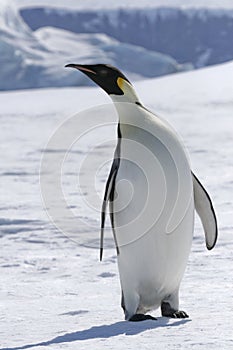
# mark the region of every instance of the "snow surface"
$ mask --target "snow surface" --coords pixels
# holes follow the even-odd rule
[[[75,235],[71,237],[55,228],[44,211],[40,193],[39,173],[42,153],[53,133],[71,115],[90,107],[109,103],[109,98],[98,88],[69,88],[0,93],[1,149],[0,178],[3,183],[0,203],[1,251],[0,264],[1,288],[0,349],[136,349],[233,349],[233,323],[232,262],[233,240],[232,209],[233,147],[232,98],[233,62],[223,65],[161,78],[142,81],[135,84],[138,94],[145,105],[168,120],[181,135],[190,154],[193,169],[211,195],[217,213],[219,225],[219,240],[214,250],[210,252],[205,249],[204,233],[198,220],[196,226],[192,250],[180,293],[181,308],[188,312],[190,320],[171,320],[161,317],[159,309],[153,313],[159,320],[136,323],[124,322],[120,303],[120,290],[115,251],[108,242],[102,263],[98,262],[99,250],[82,245],[84,226],[86,239],[96,239],[99,234],[99,211],[81,212],[83,198],[93,198],[89,185],[93,181],[97,166],[107,162],[115,147],[103,144],[91,153],[88,141],[104,140],[115,137],[116,131],[114,125],[107,134],[105,128],[93,137],[83,138],[83,145],[67,153],[63,170],[63,184],[67,205],[78,211],[78,215],[85,215],[86,224],[82,226],[77,225]],[[77,189],[77,167],[82,157],[91,154],[94,161],[81,169],[86,193],[80,196]],[[108,169],[105,166],[95,178],[96,184],[92,184],[102,195]]]

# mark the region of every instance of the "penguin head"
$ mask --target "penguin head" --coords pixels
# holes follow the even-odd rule
[[[86,75],[106,92],[110,95],[123,95],[128,94],[130,90],[134,91],[132,85],[122,72],[116,68],[110,65],[104,64],[86,65],[72,64],[68,64],[64,67],[69,67],[77,69],[84,73]]]

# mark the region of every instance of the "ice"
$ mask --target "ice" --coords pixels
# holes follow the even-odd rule
[[[168,7],[164,6],[160,7],[148,8],[130,8],[126,7],[118,8],[106,8],[95,10],[89,8],[75,11],[65,7],[61,17],[61,9],[49,7],[49,13],[46,8],[26,8],[20,12],[22,16],[28,24],[33,30],[46,26],[55,26],[61,29],[65,29],[77,33],[103,33],[117,40],[121,43],[139,46],[151,51],[160,52],[174,58],[178,62],[184,64],[190,64],[189,68],[193,67],[198,68],[204,66],[222,63],[233,59],[233,52],[230,44],[232,36],[232,25],[233,11],[225,8],[198,8]],[[154,66],[149,64],[150,75],[154,71]],[[118,64],[121,64],[121,59],[118,58]],[[144,66],[141,60],[141,67]],[[125,55],[129,51],[124,51]],[[144,63],[148,66],[148,61]],[[184,71],[184,66],[180,68]],[[137,35],[134,34],[136,29]],[[108,58],[111,59],[110,53]]]
[[[86,85],[91,83],[83,75],[79,74],[74,75],[70,70],[61,69],[66,63],[74,61],[79,63],[106,63],[116,65],[127,72],[130,77],[137,78],[141,78],[142,76],[153,77],[176,72],[185,69],[169,56],[141,48],[135,45],[126,44],[122,43],[103,34],[75,34],[61,29],[49,28],[43,28],[34,33],[25,23],[20,16],[13,2],[6,2],[1,4],[0,11],[0,46],[1,54],[0,61],[2,69],[0,75],[0,90],[9,90],[48,87],[55,87],[79,85]],[[133,62],[135,56],[140,56],[140,61]]]
[[[231,0],[222,0],[221,3],[217,0],[186,0],[185,2],[182,0],[155,0],[157,1],[146,0],[140,1],[142,0],[124,0],[124,3],[113,1],[115,0],[101,0],[95,1],[91,0],[87,0],[84,2],[78,2],[75,0],[66,0],[65,5],[67,8],[84,9],[93,9],[120,8],[124,7],[129,8],[162,7],[160,6],[169,7],[192,8],[227,8],[232,9],[233,5]],[[53,0],[52,5],[50,0],[17,0],[17,5],[23,7],[27,7],[32,6],[36,7],[41,6],[54,6],[64,8],[64,0]]]
[[[219,224],[219,237],[216,247],[210,252],[205,249],[203,229],[197,220],[192,250],[180,293],[181,306],[191,317],[187,320],[169,320],[160,316],[159,309],[152,313],[159,319],[136,324],[123,321],[123,313],[120,306],[121,293],[115,252],[107,239],[104,260],[100,264],[98,250],[79,244],[79,237],[83,232],[83,227],[76,226],[76,241],[55,228],[43,209],[40,192],[39,175],[42,152],[53,133],[70,115],[87,108],[111,102],[106,94],[98,88],[86,87],[5,92],[0,93],[1,149],[0,177],[2,182],[0,205],[1,250],[0,264],[1,288],[0,344],[2,349],[81,349],[134,349],[139,346],[144,349],[212,349],[233,349],[232,330],[233,326],[232,311],[233,302],[232,285],[232,251],[233,247],[232,200],[233,153],[232,93],[233,62],[215,67],[137,82],[135,87],[143,104],[169,121],[182,137],[191,159],[192,167],[212,197]],[[77,175],[75,166],[79,161],[79,156],[89,152],[87,138],[86,143],[78,152],[69,154],[64,175],[67,205],[80,206],[81,198],[74,196]],[[102,165],[113,151],[110,147],[101,147],[95,155],[95,164]],[[103,193],[107,173],[103,170],[97,178],[98,189]],[[82,173],[87,182],[91,182],[94,170],[91,166]],[[99,222],[99,212],[85,213],[87,220]],[[91,237],[93,233],[99,236],[99,230],[86,229],[85,235]],[[105,139],[110,135],[103,133],[97,137]],[[87,187],[87,197],[92,195]],[[116,131],[113,125],[112,138]]]
[[[131,80],[135,81],[148,77],[156,77],[226,61],[233,57],[232,50],[229,44],[232,36],[231,27],[233,12],[228,9],[213,9],[206,4],[207,9],[192,9],[181,6],[169,7],[169,1],[162,7],[150,8],[149,3],[145,2],[145,8],[136,9],[131,8],[132,4],[121,9],[111,3],[107,7],[105,3],[97,2],[98,11],[93,11],[94,7],[90,9],[90,1],[76,7],[82,10],[77,13],[69,11],[69,4],[76,4],[68,1],[64,7],[30,10],[21,13],[33,29],[39,29],[34,32],[24,21],[19,13],[19,3],[12,1],[2,1],[0,8],[0,45],[1,55],[0,90],[8,90],[49,87],[59,87],[83,85],[90,85],[90,81],[80,73],[74,74],[69,70],[59,68],[69,62],[75,61],[79,63],[106,63],[116,65],[127,74]],[[62,28],[43,27],[46,20]],[[28,6],[37,4],[28,1]],[[136,36],[134,28],[138,28]],[[216,23],[213,30],[212,22]],[[50,5],[46,1],[42,3]],[[195,45],[192,44],[195,37]]]
[[[127,72],[130,68],[129,77],[132,74],[144,77],[153,77],[176,72],[183,69],[182,65],[178,65],[176,61],[169,56],[147,50],[143,48],[128,44],[122,43],[104,34],[75,34],[71,32],[54,28],[47,27],[39,29],[35,32],[35,36],[50,50],[53,50],[63,55],[65,61],[73,52],[72,58],[76,62],[84,62],[88,64],[100,62],[114,65]],[[140,61],[134,59],[138,56],[140,57]],[[80,80],[84,78],[80,73]]]

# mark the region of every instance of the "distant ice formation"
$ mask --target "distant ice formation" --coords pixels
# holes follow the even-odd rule
[[[146,77],[154,77],[177,72],[188,68],[178,64],[174,59],[167,55],[148,50],[144,48],[134,45],[120,42],[104,34],[93,33],[85,34],[77,34],[61,29],[44,27],[34,32],[28,27],[19,14],[17,8],[12,1],[2,1],[0,7],[0,49],[1,53],[0,58],[1,69],[0,76],[0,90],[28,89],[31,88],[83,85],[89,84],[89,80],[82,75],[63,68],[65,64],[69,62],[88,63],[108,63],[118,67],[127,73],[130,78],[135,79]]]

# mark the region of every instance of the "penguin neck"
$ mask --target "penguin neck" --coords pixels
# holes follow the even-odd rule
[[[120,131],[121,135],[121,138],[131,138],[134,136],[130,133],[132,133],[134,124],[135,125],[141,125],[141,124],[145,118],[145,115],[144,115],[142,106],[136,94],[131,95],[130,98],[126,95],[119,95],[121,96],[112,95],[111,97],[118,115],[119,121],[118,127]],[[132,127],[128,127],[129,124]],[[118,134],[118,139],[119,137],[119,132]]]
[[[130,95],[109,95],[114,103],[127,103],[140,104],[139,98],[137,97],[136,93],[129,96]]]
[[[128,103],[140,103],[139,99],[132,85],[125,80],[122,80],[121,83],[121,89],[123,92],[123,94],[121,95],[117,95],[111,94],[110,96],[113,102],[115,103],[119,103],[123,102]]]
[[[137,95],[132,85],[125,81],[124,80],[124,85],[121,87],[124,94],[120,95],[112,95],[114,94],[109,95],[111,98],[117,111],[119,118],[119,122],[122,123],[126,122],[126,120],[133,118],[133,114],[130,118],[130,114],[128,112],[130,108],[131,111],[133,107],[138,108],[138,105],[142,105],[141,104]]]
[[[111,94],[109,95],[111,98],[113,102],[118,114],[120,127],[124,135],[126,130],[127,129],[125,125],[127,124],[131,124],[133,125],[136,119],[141,118],[141,112],[138,111],[141,110],[141,106],[142,106],[136,93],[132,85],[127,81],[123,79],[119,80],[121,81],[118,81],[119,86],[123,93],[122,95],[115,95]]]

